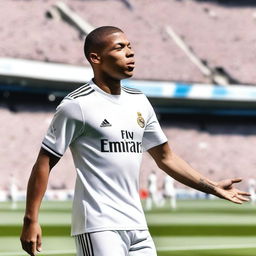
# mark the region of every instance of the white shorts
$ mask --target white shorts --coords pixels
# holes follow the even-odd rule
[[[118,231],[114,230],[112,231],[104,231],[88,233],[82,234],[75,236],[75,240],[77,251],[77,256],[157,256],[156,249],[154,243],[150,234],[147,230],[132,230],[124,231],[122,230]]]

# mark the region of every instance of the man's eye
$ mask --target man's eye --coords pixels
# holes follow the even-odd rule
[[[115,49],[119,49],[123,48],[123,45],[121,44],[116,44],[115,47]]]

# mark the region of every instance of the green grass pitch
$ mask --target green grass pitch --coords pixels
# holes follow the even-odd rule
[[[175,211],[171,210],[166,207],[160,208],[155,208],[150,211],[146,211],[146,217],[158,251],[158,256],[247,256],[256,256],[256,207],[248,203],[243,205],[235,205],[222,200],[190,200],[188,201],[178,201],[178,207]],[[71,202],[47,202],[43,202],[40,214],[40,221],[43,231],[43,252],[38,255],[57,256],[75,256],[75,248],[73,239],[69,237],[70,230],[71,208]],[[18,256],[27,255],[21,250],[19,239],[24,211],[24,202],[18,204],[18,209],[12,210],[9,202],[0,203],[0,256]]]

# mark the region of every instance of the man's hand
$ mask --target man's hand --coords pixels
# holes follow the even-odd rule
[[[41,241],[42,231],[41,233],[41,228],[38,222],[32,222],[25,219],[24,218],[24,223],[21,236],[20,239],[22,246],[22,247],[29,255],[34,256],[36,255],[36,253],[41,251],[42,250],[41,245],[42,245]]]
[[[243,204],[241,203],[246,202],[250,200],[245,196],[250,196],[250,193],[236,189],[233,185],[234,183],[238,183],[242,181],[242,179],[240,178],[236,178],[234,179],[226,179],[221,181],[217,183],[217,187],[215,187],[216,195],[220,197],[230,201],[239,204]]]

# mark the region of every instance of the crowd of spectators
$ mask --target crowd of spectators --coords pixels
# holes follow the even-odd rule
[[[212,69],[219,68],[227,73],[238,83],[256,84],[256,76],[254,63],[256,56],[255,46],[256,38],[255,30],[256,26],[256,9],[254,4],[250,5],[248,1],[241,1],[237,6],[234,1],[152,0],[83,0],[61,0],[73,11],[93,27],[105,25],[112,25],[120,27],[128,34],[136,53],[136,68],[134,78],[139,79],[170,80],[174,81],[211,83],[187,57],[168,35],[166,31],[166,26],[171,26],[176,33],[195,54],[199,58]],[[59,1],[55,0],[38,1],[34,0],[0,0],[0,14],[1,18],[0,29],[0,57],[7,57],[74,64],[83,66],[88,65],[83,55],[83,43],[84,35],[59,16],[50,15],[49,10]]]

